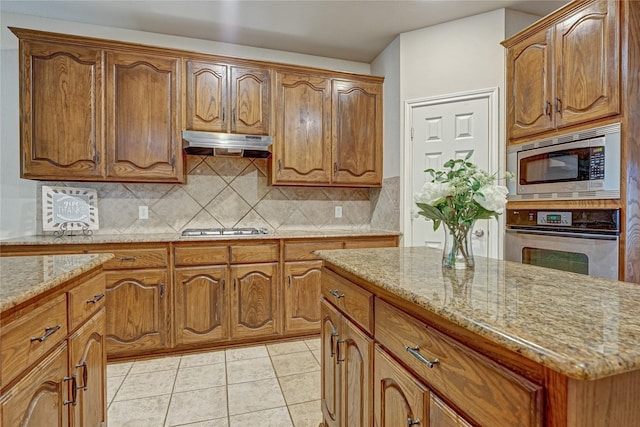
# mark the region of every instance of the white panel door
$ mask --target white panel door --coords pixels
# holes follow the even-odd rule
[[[427,246],[442,249],[444,242],[444,233],[442,224],[437,231],[433,231],[433,222],[417,214],[417,208],[413,201],[413,196],[431,176],[423,171],[429,168],[439,170],[448,159],[464,158],[470,151],[474,152],[470,160],[483,170],[491,171],[493,164],[490,160],[492,132],[492,98],[486,94],[482,96],[462,96],[442,97],[438,101],[415,105],[410,108],[410,123],[412,139],[408,148],[410,156],[410,169],[408,186],[411,190],[411,194],[407,195],[411,205],[406,214],[411,216],[410,229],[404,232],[412,237],[408,244],[415,246]],[[496,226],[495,219],[477,221],[474,229],[473,244],[474,255],[485,256],[489,254],[489,246],[497,243],[497,232],[490,233]],[[495,234],[496,242],[489,242],[489,234]]]

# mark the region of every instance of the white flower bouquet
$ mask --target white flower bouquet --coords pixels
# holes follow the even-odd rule
[[[503,212],[508,190],[505,186],[496,184],[496,175],[478,169],[476,165],[469,161],[472,151],[464,159],[448,160],[443,166],[444,170],[438,171],[427,169],[424,173],[429,173],[432,177],[415,196],[415,203],[420,209],[418,213],[426,218],[433,220],[434,231],[438,229],[442,222],[446,227],[446,237],[452,237],[451,250],[447,254],[447,245],[445,241],[445,257],[442,262],[446,267],[457,268],[473,268],[473,259],[468,235],[471,231],[476,220],[481,219],[497,218]],[[455,257],[460,256],[467,266],[456,266]],[[510,177],[508,173],[506,178]]]

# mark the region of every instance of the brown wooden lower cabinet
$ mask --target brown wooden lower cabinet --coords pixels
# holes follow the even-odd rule
[[[320,286],[322,261],[303,261],[299,262],[288,262],[284,264],[284,330],[285,334],[290,333],[294,333],[313,332],[317,331],[320,324]]]
[[[279,325],[278,312],[278,297],[279,293],[278,268],[278,263],[267,263],[265,264],[233,265],[230,272],[233,285],[231,301],[231,337],[237,339],[274,335],[278,332]]]
[[[324,419],[327,426],[367,427],[372,425],[372,380],[371,371],[373,352],[373,339],[366,335],[354,324],[341,314],[329,303],[322,301],[322,345],[321,363],[323,370],[321,404]]]
[[[230,290],[227,265],[216,266],[183,268],[176,269],[174,285],[175,289],[175,314],[176,345],[187,344],[219,342],[229,339],[229,300]]]
[[[106,273],[106,304],[107,308],[106,329],[106,339],[108,356],[127,354],[143,353],[149,350],[166,348],[168,333],[168,286],[166,270],[127,270],[125,271],[111,271]]]

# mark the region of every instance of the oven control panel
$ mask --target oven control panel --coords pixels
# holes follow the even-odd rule
[[[571,212],[549,211],[537,211],[537,225],[546,225],[557,226],[570,227],[572,224],[572,216]]]

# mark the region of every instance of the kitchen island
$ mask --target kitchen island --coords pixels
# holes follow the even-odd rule
[[[106,356],[104,343],[105,325],[105,280],[101,265],[113,258],[113,254],[0,257],[0,393],[0,424],[8,426],[64,426],[73,425],[102,426],[106,421]]]
[[[341,251],[318,251],[324,261],[322,329],[323,340],[323,416],[327,425],[360,425],[406,425],[421,420],[419,425],[556,426],[635,426],[640,422],[640,317],[640,287],[633,284],[599,279],[572,273],[478,257],[475,270],[470,272],[445,270],[440,267],[442,251],[426,248],[384,248]]]

